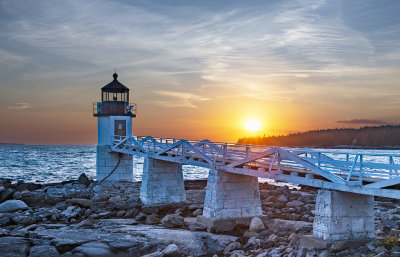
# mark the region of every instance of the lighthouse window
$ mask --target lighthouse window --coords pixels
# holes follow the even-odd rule
[[[126,121],[124,120],[115,120],[114,123],[114,135],[122,136],[126,136]]]

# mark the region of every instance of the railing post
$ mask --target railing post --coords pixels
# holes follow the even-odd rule
[[[226,142],[223,146],[223,165],[225,165],[227,150],[227,146]]]
[[[277,168],[279,169],[277,169],[279,173],[281,171],[280,167],[281,169],[281,157],[279,152],[277,153],[278,159],[278,167]]]
[[[321,154],[322,153],[318,152],[318,168],[320,168],[321,164]]]
[[[360,155],[360,167],[359,174],[360,172],[359,177],[359,181],[362,181],[363,169],[363,155]]]
[[[250,151],[250,147],[248,146],[246,146],[246,158],[250,157],[249,156]]]
[[[394,164],[393,157],[394,156],[390,156],[389,159],[389,164],[392,165]],[[390,167],[390,178],[394,177],[393,176],[393,170],[391,166]]]

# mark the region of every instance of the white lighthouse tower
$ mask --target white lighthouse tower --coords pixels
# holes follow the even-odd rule
[[[133,160],[132,155],[112,152],[111,147],[114,141],[119,140],[132,135],[132,118],[136,116],[136,109],[134,104],[129,104],[129,89],[117,80],[118,76],[115,72],[113,75],[114,80],[101,89],[101,102],[95,103],[93,116],[98,118],[98,139],[96,165],[96,177],[98,181],[133,181]]]

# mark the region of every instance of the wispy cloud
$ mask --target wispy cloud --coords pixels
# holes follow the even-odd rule
[[[152,91],[156,94],[172,98],[167,101],[153,101],[157,104],[161,105],[165,107],[184,107],[195,108],[199,107],[195,103],[212,100],[210,98],[204,97],[202,96],[189,93],[178,92],[168,91]]]
[[[30,103],[16,103],[15,105],[9,106],[8,105],[8,109],[13,110],[22,110],[29,109],[33,107]]]
[[[370,125],[381,125],[386,124],[388,123],[381,120],[377,120],[363,119],[352,119],[350,120],[340,120],[336,122],[338,123],[347,124],[351,124]]]

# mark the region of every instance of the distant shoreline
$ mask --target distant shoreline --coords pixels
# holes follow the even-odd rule
[[[400,150],[400,146],[365,146],[343,145],[321,146],[298,145],[296,146],[288,146],[268,145],[264,145],[266,146],[277,147],[298,148],[309,148],[330,149],[358,149],[363,150],[361,149],[369,150],[367,149],[376,150]],[[42,145],[36,144],[38,145],[33,145],[18,143],[0,143],[0,146],[8,146],[6,145],[15,146],[91,146],[96,147],[96,144],[82,145],[64,144],[60,145],[56,145],[46,144]],[[256,145],[258,144],[254,144],[252,145]]]

